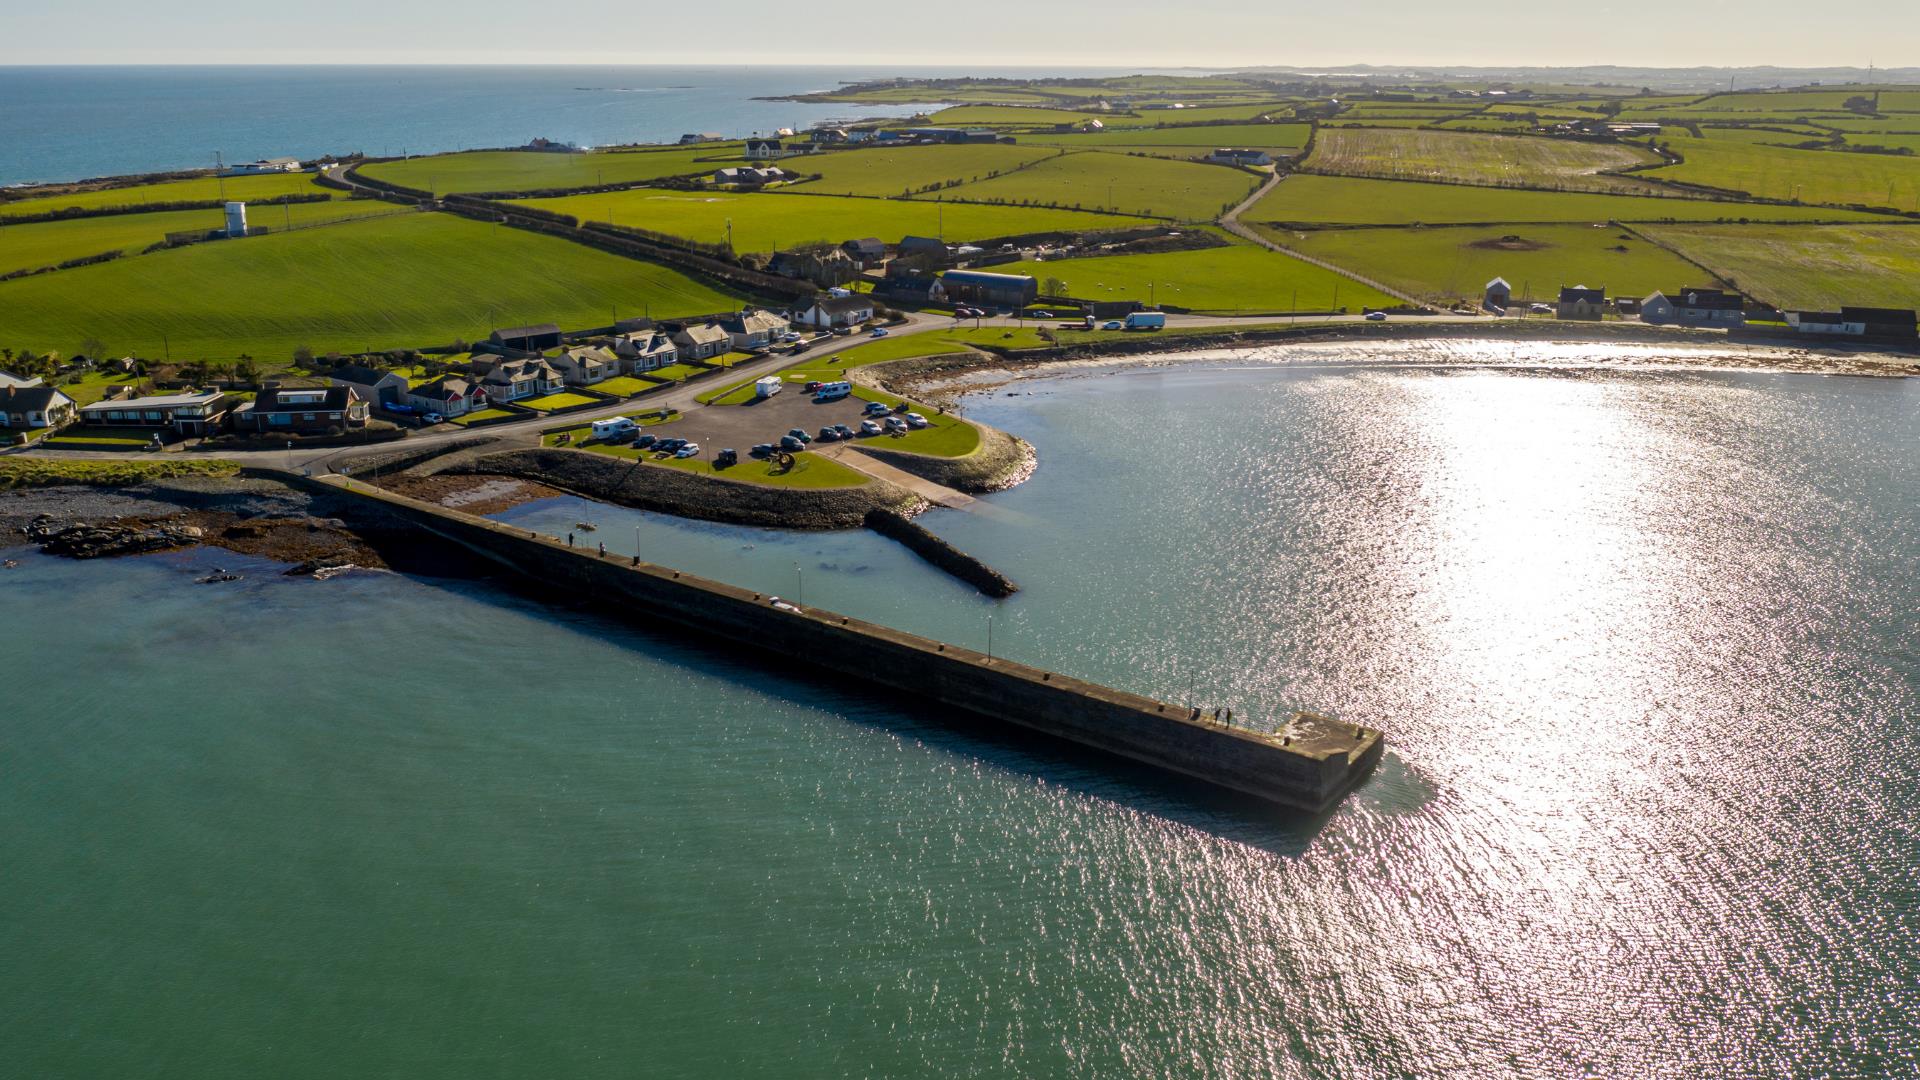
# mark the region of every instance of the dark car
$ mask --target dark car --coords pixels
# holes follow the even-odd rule
[[[790,452],[797,452],[805,449],[806,444],[800,440],[790,435],[781,437],[779,445],[781,449]]]
[[[829,442],[837,440],[839,436],[838,432],[831,426],[824,426],[819,429],[817,436],[818,440],[824,442]]]
[[[725,467],[737,464],[738,457],[737,450],[730,448],[726,448],[719,451],[714,461],[715,467]]]
[[[676,438],[660,439],[654,444],[653,449],[665,452],[674,452],[687,445],[687,440]]]
[[[651,446],[657,442],[656,436],[649,434],[641,434],[634,439],[631,445],[637,449],[644,449]]]
[[[791,430],[786,434],[790,437],[798,440],[804,444],[812,441],[812,437],[800,428],[789,429]]]
[[[855,433],[852,428],[844,424],[837,424],[832,428],[839,439],[844,440],[853,438]]]
[[[750,456],[757,458],[763,458],[768,456],[773,452],[774,448],[771,444],[756,444],[749,451]]]
[[[818,391],[824,384],[821,381],[815,380],[806,382],[804,386],[805,392],[810,393]]]

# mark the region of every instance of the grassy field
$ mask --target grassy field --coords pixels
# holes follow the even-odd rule
[[[35,215],[75,207],[91,209],[129,207],[166,202],[223,200],[254,201],[290,194],[323,194],[345,196],[316,185],[312,174],[282,174],[218,178],[213,176],[86,192],[33,197],[29,191],[27,197],[0,200],[0,218]]]
[[[959,145],[911,146],[847,151],[802,159],[784,165],[805,174],[819,173],[820,179],[809,181],[794,190],[810,193],[891,197],[919,191],[932,185],[979,180],[1015,169],[1051,155],[1052,150],[1021,145],[971,144]]]
[[[439,214],[410,214],[233,242],[211,243],[0,284],[0,339],[13,346],[72,353],[83,338],[98,337],[113,349],[158,358],[232,358],[244,351],[271,365],[305,344],[318,352],[425,345],[484,335],[489,327],[557,320],[563,326],[603,325],[614,306],[637,311],[644,303],[656,317],[726,310],[740,301],[666,267],[621,258],[552,238]]]
[[[598,403],[599,399],[576,393],[561,391],[535,398],[522,400],[516,403],[527,408],[543,411],[550,411]]]
[[[1617,190],[1635,186],[1630,180],[1600,175],[1601,170],[1649,163],[1658,159],[1647,150],[1623,145],[1461,132],[1344,129],[1321,131],[1304,166],[1318,172],[1392,179],[1436,180],[1466,183],[1519,185],[1572,190]]]
[[[1650,171],[1649,177],[1747,192],[1753,196],[1817,203],[1885,206],[1907,211],[1920,210],[1920,158],[1797,150],[1664,135],[1661,139],[1684,159],[1682,164]]]
[[[1309,125],[1297,123],[1251,123],[1190,127],[1127,129],[1087,133],[1034,135],[1022,139],[1020,144],[1054,146],[1078,149],[1119,149],[1124,152],[1151,147],[1163,147],[1193,153],[1206,151],[1216,147],[1287,148],[1303,147],[1312,131]]]
[[[1056,276],[1067,284],[1067,294],[1079,299],[1148,301],[1217,314],[1281,312],[1298,309],[1318,309],[1342,305],[1355,310],[1363,306],[1391,306],[1395,301],[1373,289],[1307,263],[1251,245],[1162,254],[1109,256],[1020,263],[994,268],[995,272],[1029,274],[1041,280]]]
[[[1702,272],[1662,248],[1611,228],[1571,225],[1511,226],[1414,229],[1378,229],[1297,233],[1262,229],[1277,242],[1428,299],[1479,298],[1486,282],[1499,275],[1513,286],[1515,298],[1551,300],[1563,284],[1607,288],[1609,295],[1643,296],[1655,290],[1707,283]]]
[[[137,461],[82,461],[37,459],[17,456],[0,459],[0,490],[34,487],[72,485],[127,486],[160,479],[188,476],[228,477],[237,474],[240,466],[233,461],[171,458]]]
[[[1873,220],[1878,216],[1822,207],[1800,207],[1641,196],[1551,192],[1301,174],[1287,178],[1243,215],[1245,221],[1342,224],[1436,224],[1490,222],[1580,222],[1681,220],[1686,221],[1736,221]]]
[[[478,422],[499,420],[511,417],[523,417],[524,414],[496,408],[487,408],[473,411],[458,417],[450,418],[449,422],[462,427]]]
[[[1207,105],[1177,109],[1143,109],[1136,115],[1104,115],[1100,118],[1110,128],[1152,128],[1176,125],[1209,124],[1225,121],[1252,120],[1271,114],[1290,115],[1294,102],[1269,100],[1250,103],[1227,105]]]
[[[1847,135],[1845,141],[1848,146],[1875,146],[1898,150],[1903,149],[1911,152],[1916,155],[1920,155],[1920,134],[1894,134],[1860,133]]]
[[[1783,307],[1828,308],[1844,305],[1920,308],[1920,225],[1882,225],[1878,226],[1651,226],[1641,230],[1760,299]]]
[[[1111,209],[1121,213],[1188,221],[1213,219],[1251,192],[1260,182],[1257,176],[1227,167],[1099,152],[1080,152],[1054,157],[1020,172],[947,190],[940,195],[952,199],[1047,203],[1072,208]]]
[[[811,489],[859,487],[871,482],[868,476],[830,459],[804,452],[795,455],[795,465],[789,470],[782,471],[774,463],[745,456],[743,447],[738,464],[725,468],[715,467],[712,456],[716,448],[708,448],[701,457],[687,458],[644,459],[647,465],[670,468],[705,476],[777,487]],[[604,451],[594,446],[594,452],[606,452],[618,456],[641,456],[629,448],[608,448]]]
[[[594,384],[593,389],[605,393],[622,397],[628,397],[652,388],[657,385],[644,380],[628,376],[617,376]]]
[[[196,210],[130,214],[0,226],[0,274],[52,265],[70,259],[122,249],[129,258],[171,233],[224,227],[224,211],[212,209]],[[400,206],[373,200],[338,200],[326,202],[253,207],[249,214],[249,225],[275,231],[296,228],[362,217],[409,212]]]
[[[638,190],[530,201],[530,206],[711,243],[725,242],[730,224],[735,251],[766,251],[807,242],[838,243],[846,239],[873,236],[895,243],[905,235],[939,236],[951,242],[1055,231],[1074,232],[1121,228],[1140,222],[1134,218],[1059,210],[772,193],[711,195],[642,189]]]
[[[1768,128],[1702,127],[1702,135],[1709,140],[1720,142],[1790,146],[1814,139],[1830,137],[1831,133],[1810,127],[1799,127],[1795,130]],[[1690,132],[1683,128],[1675,130],[1663,129],[1665,135],[1688,137]]]
[[[1105,115],[1097,112],[1013,105],[961,105],[937,111],[929,119],[936,126],[1013,128],[1050,126],[1062,123],[1081,123],[1094,118],[1105,120]]]
[[[712,172],[728,162],[702,159],[737,159],[741,143],[713,144],[684,149],[614,152],[571,153],[495,151],[467,152],[367,164],[358,171],[367,177],[439,194],[468,192],[527,191],[598,186]]]

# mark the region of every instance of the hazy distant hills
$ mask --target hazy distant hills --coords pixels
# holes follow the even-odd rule
[[[1237,69],[1236,74],[1385,82],[1503,82],[1646,88],[1661,91],[1704,91],[1804,86],[1815,83],[1920,83],[1920,67],[1880,68],[1837,67],[1831,68],[1735,67],[1660,68],[1605,65],[1563,67],[1392,66],[1358,64],[1327,67],[1294,67],[1272,66]]]

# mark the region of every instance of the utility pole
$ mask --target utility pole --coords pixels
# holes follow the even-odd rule
[[[224,203],[225,199],[224,190],[224,166],[221,152],[216,150],[216,180],[219,197]]]

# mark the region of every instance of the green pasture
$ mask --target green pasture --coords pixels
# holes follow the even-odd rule
[[[1426,299],[1479,298],[1486,282],[1497,276],[1509,281],[1516,299],[1552,300],[1562,284],[1607,288],[1609,295],[1637,296],[1690,284],[1706,284],[1703,273],[1680,258],[1620,228],[1597,228],[1581,225],[1506,225],[1502,226],[1347,230],[1307,232],[1261,229],[1276,242]]]
[[[0,226],[0,274],[54,265],[67,260],[121,249],[130,258],[172,233],[224,228],[225,216],[222,210],[204,209],[91,217]],[[278,231],[370,216],[409,212],[394,204],[372,200],[333,200],[329,202],[251,206],[248,216],[250,226]]]
[[[369,178],[436,193],[527,191],[588,187],[708,173],[738,162],[740,142],[665,150],[572,153],[523,151],[476,151],[371,163],[360,167],[359,173]]]
[[[1127,227],[1140,219],[1064,210],[935,202],[769,193],[691,193],[639,189],[626,191],[528,201],[527,205],[575,216],[584,221],[605,221],[708,243],[725,243],[730,227],[734,249],[743,252],[766,252],[809,242],[839,243],[847,239],[874,236],[893,243],[908,235],[936,236],[952,242],[1047,232],[1084,232]]]
[[[1658,161],[1650,151],[1630,145],[1465,132],[1342,128],[1321,130],[1303,167],[1316,172],[1390,179],[1405,179],[1560,189],[1611,190],[1633,186],[1631,181],[1599,174],[1603,171]]]
[[[1660,140],[1683,158],[1683,163],[1647,172],[1653,178],[1746,192],[1758,197],[1840,205],[1884,206],[1911,212],[1920,210],[1920,158],[1801,150],[1682,137],[1664,137]]]
[[[1789,146],[1815,139],[1831,137],[1831,133],[1809,126],[1798,126],[1791,130],[1766,127],[1701,127],[1702,135],[1709,140],[1732,143]],[[1663,130],[1663,139],[1668,135],[1686,137],[1690,134],[1685,129],[1673,130]]]
[[[666,267],[607,254],[558,239],[439,214],[415,213],[249,239],[205,244],[0,284],[0,340],[14,346],[72,352],[79,341],[96,336],[113,350],[157,358],[233,358],[244,351],[271,365],[304,344],[319,353],[435,344],[483,336],[490,327],[550,321],[573,326],[604,325],[611,309],[648,309],[657,317],[725,310],[740,300]]]
[[[1242,216],[1247,222],[1382,225],[1500,222],[1719,221],[1874,220],[1880,216],[1823,207],[1792,206],[1623,195],[1539,191],[1300,174],[1284,179]]]
[[[1041,203],[1187,221],[1212,220],[1257,188],[1260,178],[1242,171],[1221,166],[1100,152],[1074,152],[1048,159],[1019,172],[942,191],[942,197],[960,200]]]
[[[1034,135],[1021,139],[1022,145],[1041,145],[1080,149],[1117,149],[1124,152],[1150,147],[1182,148],[1186,153],[1198,153],[1218,147],[1283,148],[1296,149],[1305,145],[1311,133],[1310,125],[1299,123],[1251,123],[1144,129],[1131,128],[1087,133]]]
[[[819,178],[792,189],[803,193],[892,197],[919,191],[931,185],[981,180],[1019,168],[1054,154],[1051,149],[993,143],[977,144],[908,146],[854,150],[800,159],[784,164],[804,174],[819,174]]]
[[[1250,245],[1235,245],[1230,247],[1158,254],[1107,256],[1018,263],[994,267],[995,272],[1031,275],[1042,281],[1057,277],[1066,284],[1066,295],[1083,300],[1137,300],[1144,304],[1171,305],[1209,314],[1252,314],[1344,306],[1356,310],[1364,306],[1389,306],[1397,302],[1372,288],[1297,259]]]
[[[1269,99],[1261,102],[1224,105],[1205,105],[1176,109],[1138,109],[1136,114],[1110,114],[1100,116],[1108,128],[1161,128],[1178,125],[1211,124],[1226,121],[1251,121],[1270,114],[1291,115],[1294,101]]]
[[[1867,133],[1851,134],[1845,136],[1845,144],[1849,146],[1873,146],[1896,150],[1906,150],[1920,155],[1920,134],[1875,134]]]
[[[1093,118],[1105,118],[1106,114],[1090,111],[1011,105],[975,105],[956,106],[938,111],[929,118],[930,125],[952,127],[1040,127],[1066,123],[1078,124]]]
[[[1646,226],[1642,231],[1751,294],[1777,306],[1810,309],[1845,305],[1920,308],[1920,224],[1903,225],[1767,226]]]
[[[147,204],[188,201],[256,201],[291,194],[325,194],[344,198],[344,193],[333,192],[314,183],[314,175],[304,173],[277,173],[262,175],[218,178],[210,176],[65,194],[35,195],[33,189],[26,189],[0,200],[0,218],[36,215],[71,208],[97,209],[110,208],[137,208]]]

